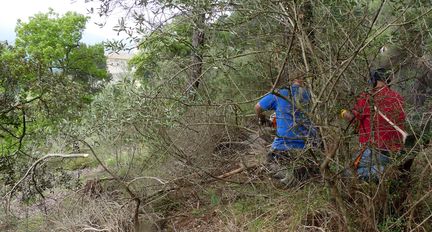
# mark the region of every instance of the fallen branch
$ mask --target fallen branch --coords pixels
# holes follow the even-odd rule
[[[156,192],[151,195],[146,197],[143,201],[144,206],[145,205],[153,201],[153,199],[157,198],[160,196],[172,191],[176,191],[180,189],[188,187],[193,186],[196,184],[208,184],[217,181],[223,181],[227,182],[227,180],[223,180],[226,178],[239,173],[243,172],[243,171],[257,167],[260,164],[252,164],[249,166],[245,166],[241,164],[241,167],[220,175],[218,176],[214,176],[209,173],[205,172],[205,174],[212,178],[199,181],[198,183],[194,183],[190,182],[186,184],[182,185],[178,185],[168,188],[162,189]]]
[[[150,179],[155,180],[162,184],[162,185],[166,185],[168,182],[156,177],[148,176],[143,176],[135,178],[134,179],[128,182],[127,181],[127,186],[129,186],[134,182],[138,180],[145,179]]]
[[[9,212],[10,212],[10,203],[12,196],[12,195],[15,190],[21,183],[21,182],[25,180],[36,166],[41,162],[49,158],[55,157],[66,158],[85,158],[89,156],[89,154],[47,154],[47,155],[40,158],[33,163],[22,178],[12,187],[12,189],[4,196],[7,197],[6,207],[6,211]]]
[[[254,164],[252,165],[247,167],[242,165],[238,168],[228,172],[221,175],[217,176],[218,179],[223,179],[229,177],[238,173],[240,173],[247,169],[256,167],[257,165],[258,164]]]

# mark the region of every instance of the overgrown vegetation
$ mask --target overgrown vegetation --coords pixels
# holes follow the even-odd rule
[[[129,11],[116,30],[127,33],[140,50],[130,63],[135,71],[127,74],[123,82],[105,86],[108,75],[101,45],[89,46],[79,43],[86,18],[71,12],[61,17],[52,12],[36,15],[27,23],[20,22],[17,27],[17,43],[13,45],[0,45],[1,84],[0,88],[2,109],[0,118],[1,164],[0,182],[6,207],[0,211],[0,230],[61,231],[330,231],[431,231],[432,218],[430,125],[432,101],[431,36],[432,6],[429,2],[405,0],[395,1],[269,1],[265,0],[231,1],[128,1],[102,0],[98,14],[109,15],[117,6]],[[406,154],[416,156],[409,185],[395,190],[395,164],[388,168],[385,179],[378,184],[343,178],[341,172],[352,163],[351,159],[358,146],[354,130],[337,118],[341,108],[350,108],[358,95],[369,88],[367,81],[371,67],[386,67],[396,73],[392,86],[404,96],[409,131],[420,141]],[[262,167],[271,135],[258,126],[253,111],[253,105],[274,86],[289,79],[292,71],[299,68],[308,73],[307,84],[312,94],[311,120],[319,127],[324,146],[316,152],[322,175],[295,189],[283,189],[268,178]],[[68,160],[52,157],[30,166],[47,154],[89,153],[91,157]],[[124,49],[125,41],[106,42],[107,49]],[[66,36],[49,36],[54,31]]]

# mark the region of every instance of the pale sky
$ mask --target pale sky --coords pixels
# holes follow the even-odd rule
[[[2,5],[0,8],[0,41],[4,41],[6,40],[11,44],[15,39],[15,28],[18,18],[28,23],[28,18],[39,12],[46,13],[50,7],[57,13],[61,15],[69,11],[74,11],[91,17],[87,23],[83,36],[82,42],[89,44],[97,43],[109,39],[118,39],[125,38],[124,34],[117,37],[117,33],[111,29],[116,25],[120,14],[111,15],[106,21],[106,25],[102,28],[94,24],[96,22],[100,23],[105,21],[105,18],[99,18],[97,14],[89,15],[87,9],[93,6],[96,11],[98,1],[89,3],[85,3],[85,0],[12,0],[10,1],[2,1]]]

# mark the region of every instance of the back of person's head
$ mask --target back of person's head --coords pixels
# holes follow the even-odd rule
[[[370,78],[369,82],[373,85],[374,88],[376,86],[378,81],[381,81],[387,84],[390,84],[392,80],[391,79],[391,70],[389,70],[385,68],[378,68],[376,69],[372,69],[370,73]]]
[[[306,75],[304,71],[298,68],[288,69],[290,68],[285,68],[276,86],[278,88],[283,88],[291,85],[293,82],[298,81],[302,81],[305,79]]]
[[[306,74],[303,70],[299,69],[294,70],[291,74],[290,72],[290,76],[289,78],[291,82],[294,81],[304,81],[306,76]]]

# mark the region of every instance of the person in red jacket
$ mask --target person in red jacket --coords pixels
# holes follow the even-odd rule
[[[359,141],[361,145],[361,149],[354,163],[355,168],[359,177],[363,179],[367,179],[379,177],[384,170],[384,168],[390,161],[389,155],[400,152],[403,147],[403,135],[394,127],[396,126],[403,130],[405,122],[405,115],[403,107],[404,101],[401,95],[397,92],[389,88],[388,84],[390,81],[390,72],[381,68],[371,72],[370,82],[373,87],[372,91],[362,93],[357,100],[356,104],[352,110],[342,110],[341,117],[349,121],[356,120],[358,124]],[[373,155],[373,151],[376,151],[376,155]]]

